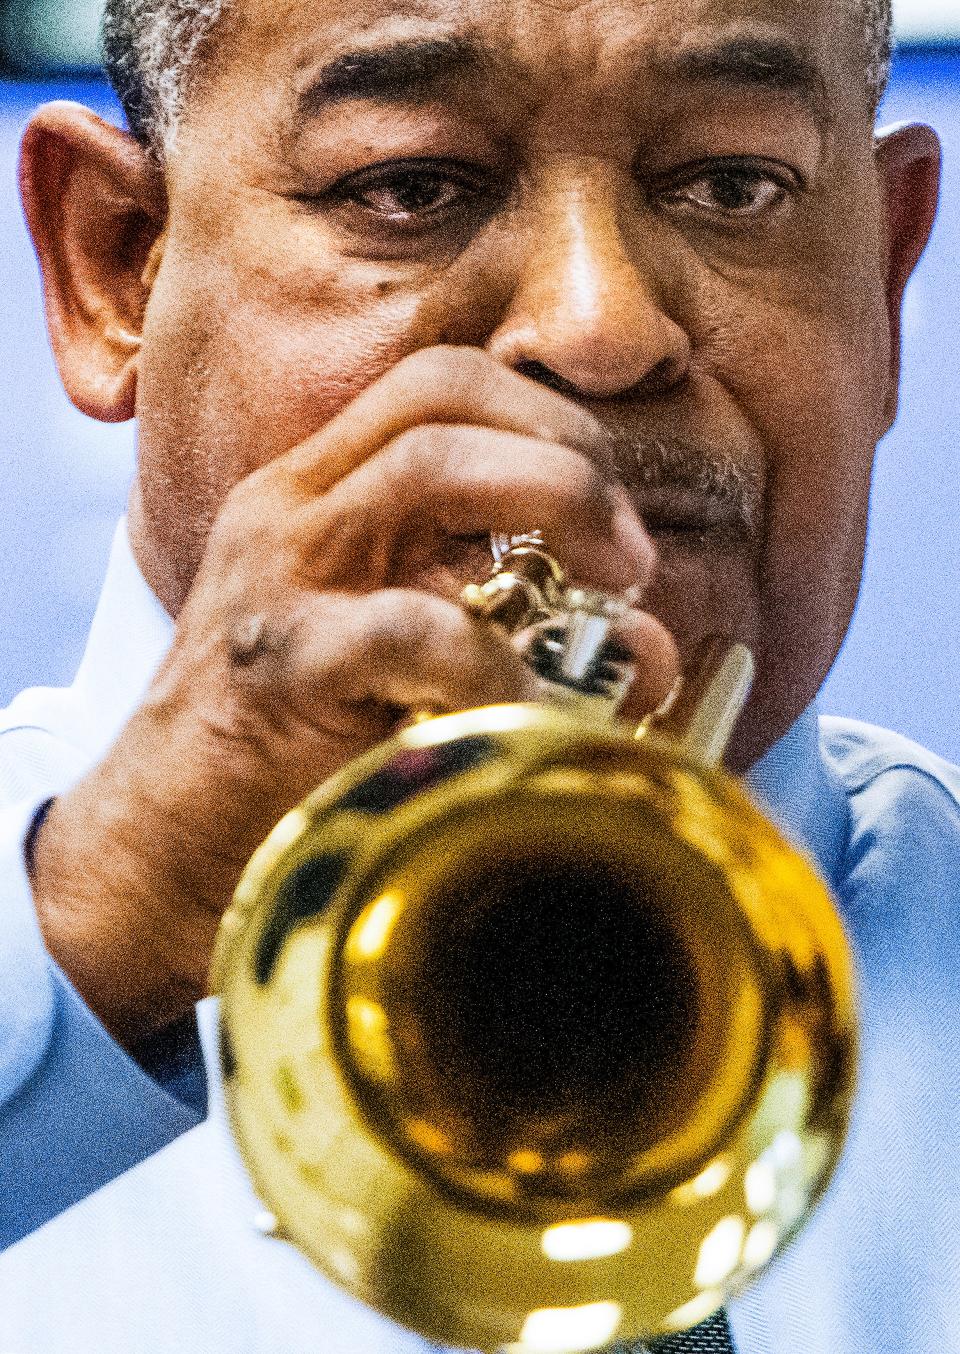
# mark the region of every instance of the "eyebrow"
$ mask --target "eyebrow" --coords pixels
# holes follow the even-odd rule
[[[384,102],[425,101],[450,81],[487,70],[494,64],[490,51],[470,38],[451,35],[425,39],[410,39],[344,52],[325,65],[297,97],[297,119],[302,121],[318,115],[332,105],[353,100]],[[786,94],[808,104],[818,125],[828,122],[827,86],[817,64],[805,51],[784,38],[740,36],[680,51],[664,69],[669,77],[693,84],[712,84],[735,90],[750,89]]]
[[[475,72],[488,62],[487,56],[477,44],[467,39],[453,36],[435,39],[412,39],[344,53],[331,61],[297,98],[298,115],[304,119],[316,115],[331,104],[360,99],[387,102],[398,102],[415,99],[423,100],[439,87],[454,78]]]
[[[828,102],[826,83],[817,63],[801,48],[784,39],[749,37],[738,37],[702,47],[681,51],[671,64],[673,74],[682,80],[694,83],[711,83],[735,89],[754,89],[793,96],[808,104],[819,123],[827,122]]]

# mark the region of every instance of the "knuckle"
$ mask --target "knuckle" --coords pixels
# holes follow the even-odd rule
[[[481,349],[465,345],[440,345],[432,350],[435,354],[440,371],[452,379],[458,379],[468,388],[477,380],[484,380],[490,376],[492,361]]]
[[[259,511],[266,499],[273,496],[273,477],[269,472],[269,467],[260,467],[236,482],[225,496],[221,517],[224,513],[246,518],[252,511]]]
[[[424,373],[453,404],[475,403],[491,379],[492,360],[479,349],[467,346],[453,345],[441,345],[425,351],[423,355]]]
[[[222,546],[232,541],[242,553],[264,560],[276,559],[278,543],[284,539],[286,529],[292,521],[294,504],[283,492],[277,476],[269,467],[262,467],[234,484],[226,495],[212,525],[211,540]]]
[[[463,666],[472,661],[477,647],[476,627],[471,617],[455,602],[431,594],[402,588],[384,590],[374,597],[367,635],[368,659],[375,665],[410,672],[427,669],[436,673],[449,667],[451,674],[462,672]]]
[[[407,430],[396,437],[390,444],[390,453],[400,476],[404,479],[428,473],[433,478],[439,474],[447,461],[452,433],[448,426],[440,424],[423,424]]]
[[[615,495],[613,487],[596,463],[581,454],[571,458],[569,468],[560,487],[560,501],[558,505],[562,511],[571,510],[592,520],[607,523],[615,511]]]
[[[264,613],[254,613],[235,619],[229,628],[227,636],[227,654],[232,667],[244,669],[254,667],[280,653],[286,645],[285,638],[275,626],[271,626]]]
[[[265,689],[287,685],[296,667],[296,652],[300,646],[302,626],[298,617],[267,606],[257,610],[248,605],[237,609],[227,620],[224,629],[224,647],[227,663],[234,683]]]
[[[380,666],[395,668],[408,665],[423,646],[427,637],[435,627],[437,622],[433,600],[405,589],[385,589],[369,599],[366,632],[366,645],[369,660]]]
[[[231,488],[223,500],[212,526],[210,535],[211,543],[220,544],[243,536],[250,517],[250,493],[244,481]]]

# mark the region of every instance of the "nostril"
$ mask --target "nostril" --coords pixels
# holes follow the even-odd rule
[[[563,378],[539,361],[525,359],[516,364],[515,369],[518,373],[543,385],[559,393],[572,397],[583,397],[584,392],[573,383]]]
[[[640,382],[634,387],[633,394],[647,398],[666,395],[682,384],[688,374],[688,366],[672,356],[667,356],[648,372]]]
[[[645,374],[642,379],[630,388],[615,392],[617,399],[650,399],[669,394],[684,381],[687,371],[685,364],[670,355],[665,357]],[[566,379],[538,360],[525,359],[515,364],[515,371],[560,394],[580,400],[597,398],[595,392],[584,388]]]

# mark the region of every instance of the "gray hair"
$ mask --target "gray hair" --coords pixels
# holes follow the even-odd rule
[[[229,0],[106,0],[102,32],[105,70],[123,106],[132,134],[160,160],[170,147],[184,103],[194,85],[213,32],[228,8]],[[892,0],[851,0],[865,21],[866,79],[875,110],[879,106],[890,75],[892,43]]]
[[[132,134],[160,160],[171,143],[186,99],[195,82],[214,30],[221,21],[229,0],[106,0],[102,25],[102,44],[105,71],[121,102]]]

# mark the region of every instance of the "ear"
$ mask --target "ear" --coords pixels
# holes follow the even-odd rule
[[[24,209],[41,267],[48,327],[58,367],[69,397],[81,411],[104,422],[121,422],[134,416],[142,326],[166,214],[163,173],[134,139],[79,105],[61,102],[44,106],[30,122],[21,147],[20,186]]]
[[[878,133],[874,144],[886,221],[884,269],[891,342],[890,382],[885,412],[887,427],[892,426],[896,416],[900,381],[903,300],[905,288],[928,242],[938,207],[941,164],[941,147],[936,133],[925,125],[901,125]]]

